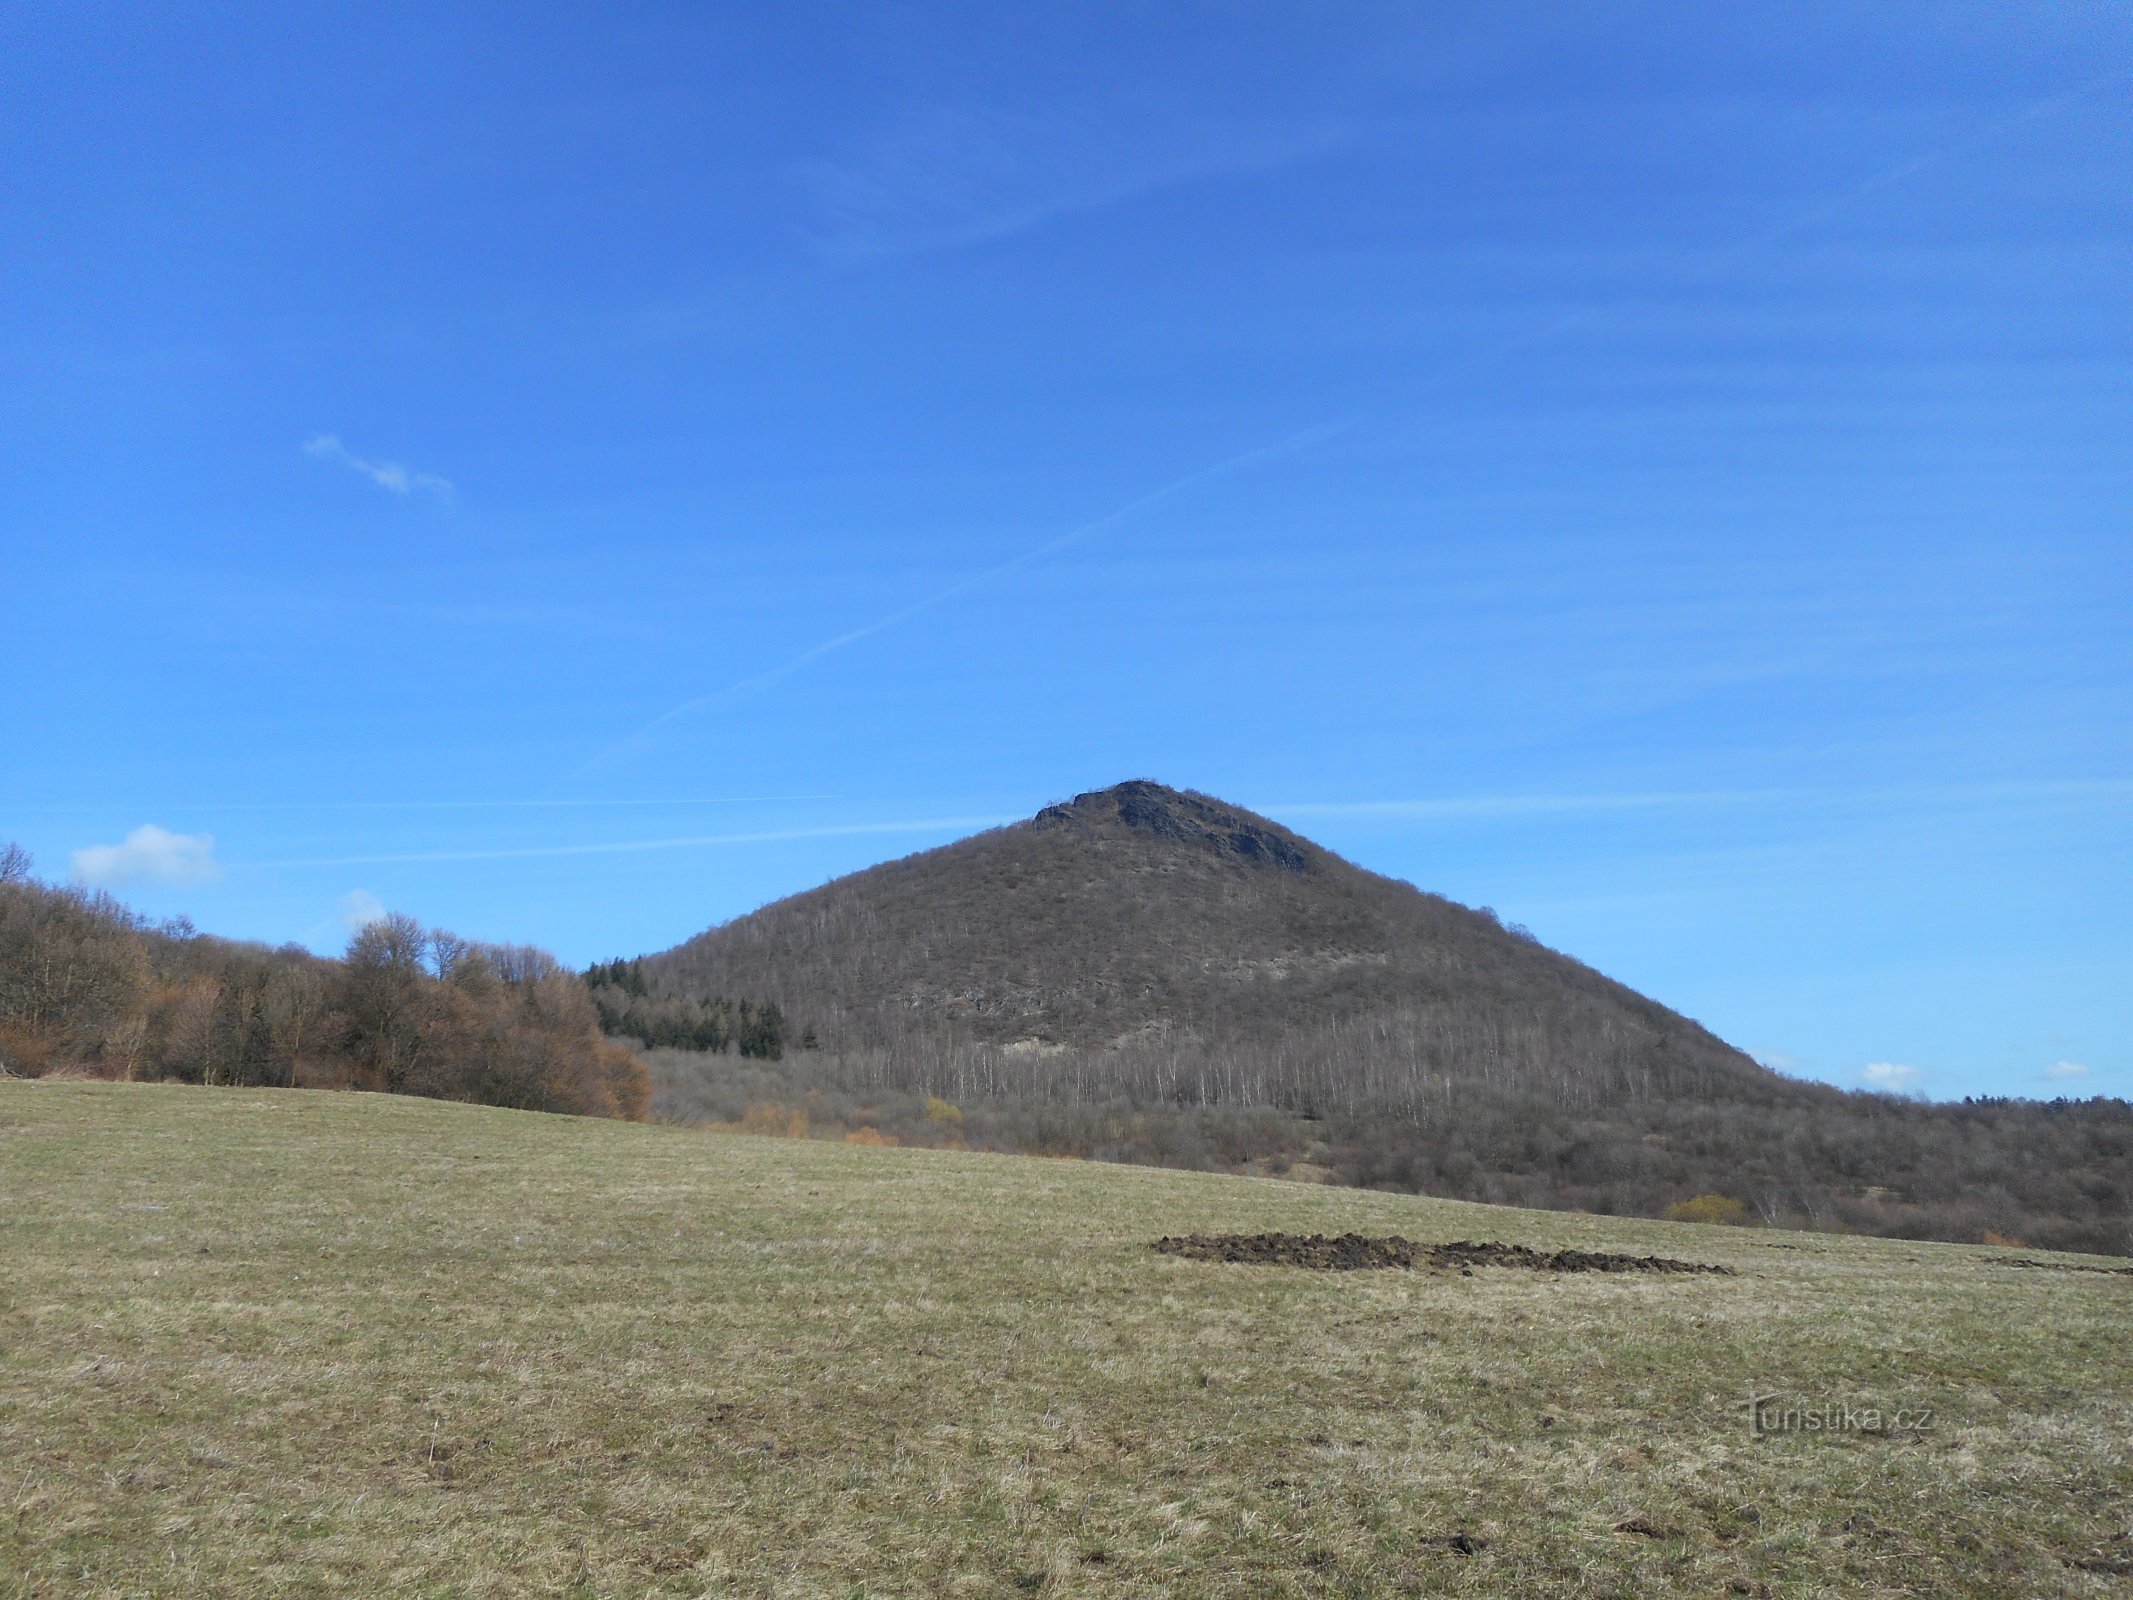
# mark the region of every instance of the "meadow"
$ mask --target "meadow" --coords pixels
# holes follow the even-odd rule
[[[341,1092],[0,1081],[0,1597],[355,1595],[2124,1595],[2133,1572],[2133,1286],[2120,1261],[2015,1250],[1535,1212],[1260,1179],[1021,1157],[779,1139]],[[1731,1277],[1308,1269],[1186,1260],[1149,1248],[1160,1235],[1339,1231],[1658,1254],[1733,1268]]]

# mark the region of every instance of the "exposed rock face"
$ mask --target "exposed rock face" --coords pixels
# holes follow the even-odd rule
[[[1283,829],[1240,809],[1145,780],[1131,780],[1106,789],[1078,794],[1071,802],[1044,808],[1034,820],[1038,828],[1093,828],[1112,824],[1159,839],[1185,844],[1242,860],[1300,873],[1312,865],[1312,846]]]

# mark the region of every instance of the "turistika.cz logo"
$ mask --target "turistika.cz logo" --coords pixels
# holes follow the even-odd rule
[[[1772,1434],[1875,1434],[1930,1430],[1934,1425],[1934,1410],[1929,1407],[1905,1407],[1888,1410],[1876,1405],[1860,1405],[1848,1399],[1813,1401],[1789,1400],[1775,1393],[1758,1394],[1751,1391],[1745,1406],[1752,1436],[1759,1437]]]

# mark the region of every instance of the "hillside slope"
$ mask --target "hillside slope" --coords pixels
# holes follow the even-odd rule
[[[1009,1058],[997,1068],[1023,1087],[1052,1077],[1099,1079],[1165,1098],[1339,1108],[1413,1105],[1456,1079],[1542,1091],[1563,1104],[1592,1105],[1652,1095],[1774,1096],[1789,1087],[1698,1025],[1478,912],[1361,868],[1264,818],[1205,796],[1132,781],[1045,809],[1033,819],[851,875],[722,925],[642,964],[653,993],[679,999],[738,993],[771,998],[833,1049],[980,1048]]]

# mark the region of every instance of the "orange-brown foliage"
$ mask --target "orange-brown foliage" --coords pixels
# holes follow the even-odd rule
[[[54,1051],[51,1040],[26,1026],[0,1023],[0,1066],[16,1076],[39,1077],[49,1071]]]
[[[327,961],[293,945],[276,949],[200,936],[188,925],[152,926],[108,897],[30,881],[16,854],[1,852],[0,911],[0,1066],[26,1077],[66,1069],[105,1077],[171,1079],[213,1085],[354,1087],[549,1111],[643,1119],[650,1107],[649,1073],[632,1052],[603,1038],[586,985],[546,953],[530,947],[477,944],[394,915],[357,932],[343,961]]]
[[[803,1139],[809,1137],[810,1123],[808,1113],[804,1108],[783,1106],[771,1103],[754,1103],[749,1106],[737,1127],[742,1132],[764,1136]]]

